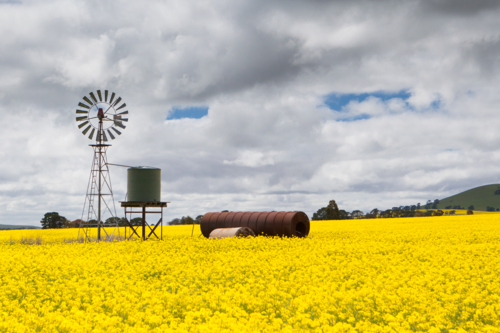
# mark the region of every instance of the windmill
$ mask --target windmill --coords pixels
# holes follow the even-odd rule
[[[76,112],[76,120],[83,135],[87,136],[91,140],[95,139],[95,143],[90,145],[93,149],[94,153],[84,206],[81,219],[78,237],[88,241],[95,239],[99,240],[111,241],[115,235],[119,225],[114,201],[110,175],[106,155],[107,149],[111,146],[108,142],[122,133],[118,128],[122,130],[126,127],[123,123],[128,122],[126,104],[113,91],[110,95],[107,90],[97,90],[95,95],[92,91],[79,102]],[[105,223],[107,216],[110,223]]]

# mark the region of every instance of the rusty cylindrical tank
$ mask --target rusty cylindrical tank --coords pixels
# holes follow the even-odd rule
[[[212,238],[219,238],[238,237],[242,237],[255,236],[254,232],[250,228],[244,227],[236,227],[234,228],[225,228],[215,229],[210,233],[209,237]]]
[[[300,211],[286,212],[276,212],[210,212],[205,214],[202,219],[200,227],[203,235],[208,238],[213,230],[221,228],[225,228],[248,227],[257,235],[297,237],[306,237],[310,229],[310,223],[306,214]]]

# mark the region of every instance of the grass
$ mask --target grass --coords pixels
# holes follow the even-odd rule
[[[442,199],[437,206],[438,209],[444,209],[448,206],[459,206],[466,209],[473,204],[474,208],[473,211],[486,211],[487,206],[496,208],[494,209],[500,208],[500,195],[496,195],[495,191],[500,189],[500,184],[492,184],[474,188],[449,197]]]

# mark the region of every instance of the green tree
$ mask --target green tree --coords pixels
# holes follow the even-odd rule
[[[64,217],[59,215],[59,213],[55,212],[49,212],[44,215],[44,216],[40,222],[41,224],[43,229],[56,228],[63,228],[67,219]]]
[[[183,216],[180,221],[180,224],[184,224],[182,225],[189,224],[193,224],[194,222],[194,220],[189,216],[183,217],[185,216]]]
[[[195,220],[189,216],[184,216],[181,218],[176,218],[169,222],[168,224],[171,225],[186,225],[193,224],[193,221],[195,224],[199,224],[199,222],[196,222],[197,220]],[[198,215],[197,219],[199,218],[199,221],[201,221],[201,217],[199,216]]]
[[[115,217],[110,217],[103,223],[106,225],[115,225],[116,223],[120,224],[121,218]]]
[[[325,211],[326,207],[322,207],[324,208],[320,208],[317,212],[313,214],[312,220],[325,220]]]
[[[138,226],[142,225],[142,217],[137,217],[132,219],[131,219],[130,223],[134,226]]]
[[[442,216],[444,214],[442,210],[438,210],[434,212],[433,216]]]
[[[340,219],[350,219],[350,213],[345,211],[346,210],[339,210],[339,215]]]
[[[351,214],[352,217],[359,218],[363,216],[365,214],[362,211],[358,210],[354,210]]]
[[[393,216],[393,211],[389,209],[387,209],[387,210],[380,213],[380,217],[383,218],[392,218]]]
[[[179,225],[180,223],[180,219],[178,218],[174,218],[174,219],[167,223],[167,224],[172,225]]]
[[[350,214],[344,210],[340,211],[335,201],[336,200],[331,200],[328,205],[327,207],[323,207],[319,209],[318,210],[317,212],[313,214],[312,220],[333,220],[346,219],[351,218]]]
[[[379,214],[379,210],[376,208],[374,208],[370,213],[366,214],[366,218],[377,218],[378,214]]]
[[[79,228],[81,224],[83,221],[81,219],[77,219],[71,222],[71,227],[74,228]]]
[[[433,201],[429,200],[426,202],[426,206],[425,207],[427,210],[431,208],[432,202]]]
[[[121,217],[123,218],[120,218],[119,222],[119,226],[128,226],[127,219],[125,217]]]
[[[331,200],[328,205],[325,209],[325,219],[328,220],[336,220],[340,219],[340,214],[339,209],[335,201],[336,200]]]

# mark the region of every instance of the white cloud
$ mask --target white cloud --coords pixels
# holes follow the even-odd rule
[[[263,153],[259,151],[242,151],[236,159],[230,161],[225,159],[223,162],[224,164],[241,166],[254,167],[258,167],[268,165],[274,165],[274,161],[272,157],[272,154],[268,154],[267,156]]]
[[[58,211],[70,219],[80,218],[92,154],[88,140],[80,134],[74,122],[74,110],[81,97],[95,89],[108,89],[121,95],[129,107],[130,121],[122,136],[113,142],[108,154],[110,162],[128,165],[149,165],[162,167],[164,200],[171,201],[166,218],[219,210],[303,210],[310,214],[334,198],[344,210],[386,208],[440,198],[478,185],[499,182],[496,169],[500,158],[497,114],[500,102],[496,88],[499,84],[500,40],[497,2],[409,1],[306,1],[188,2],[182,1],[112,2],[51,0],[0,3],[0,27],[3,33],[0,43],[0,114],[2,121],[0,160],[0,223],[37,224],[45,212]],[[348,104],[339,112],[324,107],[324,97],[330,94],[409,91],[410,98],[385,100],[374,97]],[[208,105],[208,117],[165,121],[170,109],[175,106]],[[125,197],[126,171],[112,167],[112,180],[118,201]]]

